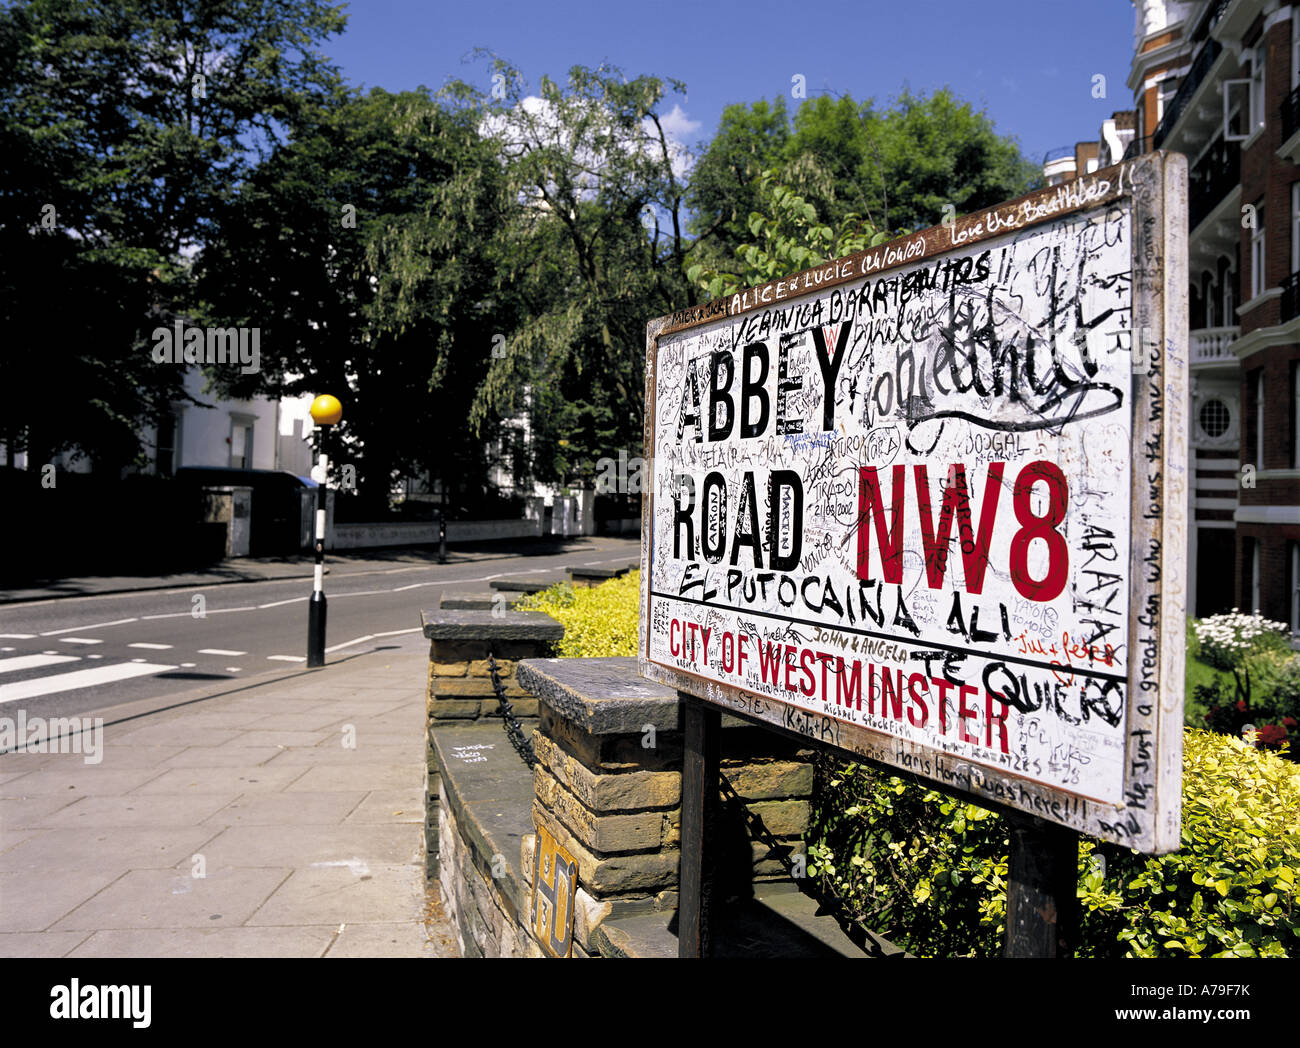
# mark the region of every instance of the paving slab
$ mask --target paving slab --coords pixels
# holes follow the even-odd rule
[[[199,878],[178,869],[130,871],[68,913],[53,926],[53,931],[78,930],[97,931],[114,929],[177,928],[242,925],[292,872],[283,868],[208,869],[206,877]]]
[[[236,767],[219,767],[169,768],[132,790],[133,794],[166,794],[179,796],[197,793],[240,794],[269,792],[282,790],[309,770],[305,768],[281,767]]]
[[[420,842],[407,826],[352,824],[287,826],[278,824],[228,827],[205,843],[202,852],[209,868],[276,866],[303,868],[315,863],[348,862],[369,865],[392,865],[420,861]]]
[[[165,774],[166,768],[121,768],[82,764],[50,766],[43,770],[25,774],[21,777],[0,785],[0,797],[32,797],[49,794],[60,794],[70,798],[105,793],[116,794],[125,793]]]
[[[206,794],[187,796],[135,794],[131,795],[87,797],[52,814],[43,817],[41,825],[54,828],[82,827],[89,831],[110,827],[180,827],[196,825],[238,799],[239,794],[231,792],[226,794]]]
[[[189,859],[195,851],[221,831],[216,827],[170,827],[163,829],[148,828],[103,829],[88,833],[81,829],[49,829],[36,831],[13,847],[0,852],[0,871],[26,871],[31,877],[46,871],[86,869],[119,870],[146,868],[168,868]]]
[[[392,924],[347,924],[330,945],[324,956],[350,958],[399,957],[436,957],[445,955],[447,946],[433,937],[425,927],[409,922]]]
[[[77,869],[61,871],[57,877],[34,877],[26,870],[0,872],[0,932],[35,932],[49,928],[64,916],[92,898],[123,874],[120,870]]]
[[[251,794],[235,798],[208,817],[205,821],[211,825],[282,825],[286,826],[320,824],[327,825],[338,824],[364,800],[367,791],[355,790],[343,791]]]
[[[9,830],[48,826],[53,815],[71,806],[84,802],[87,798],[70,796],[72,791],[63,791],[63,794],[49,794],[37,796],[17,798],[0,798],[0,825]]]
[[[260,767],[284,752],[284,748],[276,746],[255,747],[243,746],[230,748],[220,747],[193,747],[182,751],[162,762],[166,768],[178,767],[191,769],[229,767]]]
[[[419,778],[425,766],[423,760],[409,759],[401,764],[387,763],[361,763],[337,766],[311,768],[285,789],[286,793],[366,790],[375,789],[397,789]]]
[[[345,824],[390,823],[424,823],[425,790],[422,785],[408,788],[372,791],[344,820]]]
[[[334,859],[330,864],[318,863],[295,871],[246,922],[250,926],[270,924],[369,923],[393,923],[419,921],[423,915],[425,892],[425,874],[422,866],[414,864],[347,864]]]
[[[337,934],[337,928],[323,926],[310,926],[249,928],[245,927],[110,930],[96,932],[87,937],[82,933],[60,933],[81,936],[82,940],[66,956],[81,958],[188,958],[197,956],[223,958],[292,958],[321,956]]]
[[[88,939],[85,932],[46,932],[31,933],[0,933],[0,958],[56,958],[67,956],[81,943]]]

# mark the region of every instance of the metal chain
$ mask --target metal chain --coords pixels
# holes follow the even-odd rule
[[[507,698],[505,687],[501,680],[493,654],[489,650],[488,657],[488,666],[493,688],[497,698],[503,721],[503,725],[512,746],[524,762],[532,769],[539,763],[530,740],[525,736],[522,724],[513,711],[513,707]]]

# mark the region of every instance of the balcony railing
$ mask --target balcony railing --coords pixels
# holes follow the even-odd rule
[[[1300,129],[1300,85],[1291,92],[1283,103],[1281,108],[1282,128],[1283,126],[1282,137],[1284,142]]]
[[[1236,358],[1229,347],[1239,337],[1240,329],[1237,325],[1232,327],[1208,328],[1190,331],[1192,365],[1236,362]]]
[[[1199,50],[1185,78],[1167,107],[1163,117],[1152,135],[1153,149],[1159,149],[1165,139],[1176,124],[1190,102],[1197,89],[1222,51],[1222,45],[1215,39],[1209,37]]]
[[[1296,318],[1300,313],[1300,273],[1293,273],[1282,282],[1282,293],[1280,303],[1280,322],[1285,323]]]
[[[1189,179],[1189,228],[1194,230],[1240,180],[1240,145],[1236,142],[1226,142],[1220,137],[1202,159],[1193,166]]]

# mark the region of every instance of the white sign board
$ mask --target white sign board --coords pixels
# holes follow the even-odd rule
[[[643,521],[641,672],[733,711],[779,725],[947,788],[1151,852],[1178,847],[1180,805],[1187,451],[1187,362],[1185,162],[1157,153],[649,325],[646,440],[652,475]]]

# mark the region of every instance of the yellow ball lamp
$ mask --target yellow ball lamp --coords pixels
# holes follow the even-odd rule
[[[310,408],[310,413],[315,425],[333,425],[338,423],[342,416],[342,405],[336,397],[324,393],[314,399]]]

